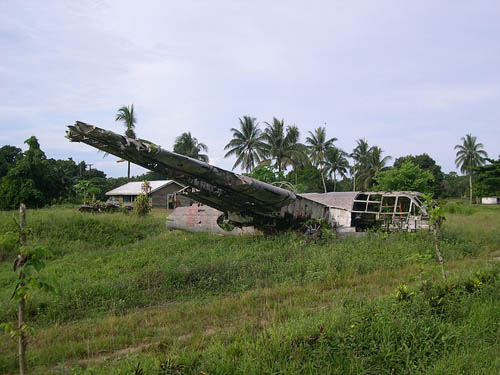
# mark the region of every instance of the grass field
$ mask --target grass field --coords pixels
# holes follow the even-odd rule
[[[71,208],[53,208],[28,211],[28,224],[32,229],[29,241],[47,245],[54,253],[43,272],[57,288],[53,294],[36,293],[27,303],[28,321],[36,328],[28,348],[28,367],[37,374],[135,374],[180,374],[451,374],[500,374],[500,253],[500,210],[496,207],[462,207],[450,204],[442,235],[442,248],[449,280],[443,285],[435,259],[425,265],[424,278],[430,282],[424,291],[419,290],[418,265],[413,254],[434,250],[432,239],[427,232],[412,234],[373,234],[357,239],[348,238],[311,242],[294,233],[265,237],[227,237],[165,230],[165,212],[156,212],[146,218],[120,214],[82,214]],[[9,298],[16,275],[12,270],[13,255],[0,251],[0,322],[15,321],[16,307]],[[16,342],[0,332],[0,373],[15,373],[17,368]],[[0,234],[15,230],[12,212],[0,212]],[[396,297],[394,292],[402,284],[409,285],[409,291]]]

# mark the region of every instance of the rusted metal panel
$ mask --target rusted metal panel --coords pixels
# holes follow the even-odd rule
[[[347,210],[352,210],[353,202],[355,198],[359,195],[359,192],[332,192],[328,193],[310,193],[300,194],[300,196],[310,199],[323,204],[329,207],[335,207]]]
[[[195,232],[207,232],[216,234],[231,235],[242,235],[247,234],[251,235],[257,233],[253,227],[235,227],[230,230],[225,229],[218,225],[218,220],[224,213],[208,206],[202,205],[194,204],[188,207],[178,207],[168,216],[166,225],[169,230],[179,230]]]

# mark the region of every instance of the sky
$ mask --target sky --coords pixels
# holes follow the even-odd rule
[[[11,144],[25,149],[24,140],[35,134],[48,158],[84,160],[112,177],[126,176],[126,163],[117,164],[114,156],[105,157],[90,146],[70,142],[64,138],[66,127],[77,120],[122,133],[124,125],[114,121],[118,108],[133,103],[137,116],[136,135],[171,150],[176,136],[189,131],[209,148],[210,163],[231,170],[235,158],[224,158],[224,147],[231,138],[231,127],[239,128],[239,118],[245,115],[256,117],[262,127],[276,117],[300,128],[302,141],[314,128],[325,126],[329,137],[338,137],[337,146],[350,153],[359,138],[365,138],[370,145],[377,145],[394,158],[405,155],[427,153],[447,172],[455,170],[455,146],[466,133],[475,135],[492,158],[500,157],[500,2],[460,0],[378,1],[297,1],[293,0],[211,1],[21,1],[0,0],[0,145]],[[133,165],[132,174],[144,173],[144,169]]]

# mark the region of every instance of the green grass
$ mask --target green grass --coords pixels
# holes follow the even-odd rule
[[[319,373],[446,373],[446,358],[453,362],[449,367],[465,373],[485,373],[499,365],[494,358],[498,345],[493,337],[486,339],[479,334],[488,328],[498,336],[499,317],[493,307],[498,301],[496,277],[480,290],[455,296],[449,308],[454,314],[436,314],[430,305],[428,296],[420,292],[408,303],[396,303],[390,295],[399,284],[417,285],[418,265],[409,259],[415,253],[434,249],[429,233],[373,235],[358,239],[341,239],[312,243],[293,233],[270,237],[226,237],[164,230],[165,213],[156,213],[147,218],[114,214],[82,214],[69,207],[28,211],[28,224],[33,228],[31,240],[48,245],[55,253],[43,272],[57,286],[54,294],[37,293],[28,302],[29,321],[36,327],[35,341],[29,345],[29,363],[36,373],[132,373],[140,360],[144,373],[158,374],[162,365],[182,368],[188,373]],[[442,247],[450,277],[455,280],[466,278],[477,269],[492,269],[492,259],[500,255],[500,210],[478,207],[471,213],[448,213],[442,236]],[[0,263],[0,321],[14,321],[15,307],[10,301],[11,285],[16,276],[12,271],[10,258]],[[14,373],[16,368],[15,343],[2,334],[0,338],[0,370]],[[0,213],[0,234],[16,229],[10,212]],[[425,277],[438,283],[439,273],[429,263]],[[369,318],[368,323],[350,328],[353,322]]]

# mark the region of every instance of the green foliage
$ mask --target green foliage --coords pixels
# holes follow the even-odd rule
[[[468,205],[467,206],[462,204],[453,203],[449,203],[442,207],[442,211],[443,213],[447,213],[459,215],[471,215],[479,211],[475,208]]]
[[[206,162],[208,162],[209,158],[207,154],[203,154],[200,152],[208,152],[208,147],[203,143],[199,142],[197,138],[193,137],[190,132],[183,132],[180,136],[176,137],[173,149],[174,152],[180,154],[199,160]]]
[[[52,275],[57,282],[57,294],[35,293],[27,302],[27,315],[37,329],[37,342],[32,343],[30,360],[37,373],[47,373],[59,366],[74,374],[134,373],[139,361],[145,374],[157,374],[164,362],[166,371],[178,370],[187,373],[329,373],[406,373],[445,374],[452,370],[456,373],[498,373],[497,351],[500,293],[499,279],[489,272],[467,276],[471,270],[492,268],[491,253],[500,241],[498,211],[479,206],[471,216],[450,214],[442,233],[442,246],[453,265],[451,284],[441,284],[433,280],[433,286],[419,292],[413,278],[418,262],[410,256],[433,245],[429,232],[381,235],[371,234],[358,239],[348,238],[309,242],[294,234],[236,238],[164,230],[164,216],[154,212],[146,217],[115,215],[82,215],[72,209],[56,208],[37,210],[30,216],[31,236],[52,249],[56,257],[40,272],[41,276]],[[0,264],[0,321],[14,320],[15,310],[9,300],[12,292],[6,288],[16,277],[9,262]],[[0,333],[0,371],[11,372],[15,369],[15,347]],[[406,284],[414,297],[398,304],[390,294],[399,284]],[[0,213],[0,234],[15,229],[10,213]]]
[[[443,196],[444,192],[444,188],[443,183],[445,174],[441,171],[441,167],[426,153],[415,156],[411,155],[398,158],[395,160],[394,165],[395,168],[401,168],[405,162],[410,161],[424,171],[428,171],[432,173],[433,179],[429,181],[429,187],[423,192],[428,192],[432,193],[435,198]]]
[[[484,147],[482,143],[477,143],[477,137],[467,134],[466,136],[461,138],[462,144],[456,145],[454,149],[457,149],[455,164],[460,168],[461,172],[468,175],[469,179],[469,201],[472,206],[473,194],[472,175],[475,168],[479,167],[485,164],[485,161],[488,156],[486,151],[482,150]]]
[[[54,288],[47,279],[39,276],[38,274],[45,266],[44,260],[50,258],[51,254],[47,247],[39,245],[31,245],[33,246],[23,245],[25,246],[20,246],[18,250],[20,255],[26,259],[17,269],[24,277],[17,279],[14,285],[14,291],[11,298],[15,301],[22,299],[27,300],[33,291],[40,290],[47,292],[53,292]]]
[[[410,161],[406,161],[398,168],[394,167],[388,170],[378,172],[375,177],[376,183],[373,188],[375,191],[417,191],[423,193],[427,193],[431,192],[431,187],[430,182],[432,182],[434,178],[431,172],[421,169],[416,165]]]
[[[75,190],[81,198],[83,204],[90,204],[90,202],[95,200],[95,196],[99,194],[102,191],[90,180],[82,180],[73,186]]]
[[[177,232],[164,233],[164,217],[150,215],[146,218],[107,214],[91,216],[59,210],[42,210],[43,217],[31,216],[32,234],[42,243],[48,245],[60,260],[47,266],[48,272],[58,278],[60,294],[47,299],[35,297],[30,311],[38,311],[35,318],[42,321],[69,320],[110,309],[121,312],[131,308],[155,304],[157,300],[172,301],[178,298],[192,298],[208,294],[235,293],[257,287],[268,287],[285,282],[298,285],[312,281],[333,282],[354,273],[361,275],[381,269],[396,269],[408,264],[410,255],[432,246],[432,238],[425,232],[413,234],[395,234],[387,237],[369,236],[357,239],[347,238],[304,245],[292,234],[267,237],[248,237],[236,238]],[[443,231],[443,247],[449,259],[458,259],[478,253],[489,243],[500,241],[499,235],[480,231],[475,235],[453,227]],[[0,306],[9,297],[0,293]],[[0,320],[10,313],[0,309]]]
[[[263,163],[269,164],[274,160],[274,166],[279,172],[284,171],[289,166],[298,167],[310,164],[305,152],[305,147],[299,142],[300,134],[298,127],[294,125],[289,125],[285,126],[284,119],[280,120],[274,117],[272,123],[266,123],[266,127],[264,131],[264,139],[265,143],[264,152],[267,158]]]
[[[325,127],[318,127],[313,132],[309,131],[309,135],[306,139],[306,143],[308,148],[309,155],[311,159],[313,165],[317,167],[321,167],[325,164],[327,156],[327,151],[334,147],[334,143],[338,139],[334,137],[328,139],[326,135],[326,131]]]
[[[4,233],[0,233],[0,262],[14,257],[16,253],[17,249],[19,245],[19,234],[15,232],[6,232]]]
[[[299,193],[318,192],[322,192],[323,190],[321,175],[320,171],[314,167],[303,167],[290,171],[287,175],[285,179],[295,185]]]
[[[340,311],[309,312],[301,319],[287,321],[258,333],[246,332],[237,337],[228,336],[199,353],[189,350],[169,359],[186,374],[209,373],[253,374],[316,374],[320,373],[343,374],[431,374],[458,373],[497,373],[499,368],[496,357],[498,329],[492,322],[500,322],[500,315],[496,306],[500,301],[498,270],[492,272],[480,288],[470,291],[466,287],[467,279],[456,284],[441,284],[422,293],[402,284],[395,293],[396,301],[387,298],[374,301],[360,299]],[[488,355],[488,360],[477,362],[483,355]],[[477,359],[471,363],[471,357]]]
[[[489,163],[485,165],[478,167],[474,169],[476,177],[476,182],[475,186],[476,194],[483,197],[490,196],[500,196],[500,157],[498,160],[486,159]]]
[[[18,235],[19,241],[15,242],[7,232],[0,239],[0,247],[13,247],[17,255],[13,268],[18,276],[10,285],[13,292],[10,299],[17,303],[18,307],[18,324],[15,325],[11,322],[1,322],[0,329],[2,329],[12,337],[18,337],[20,369],[21,374],[25,372],[25,353],[27,342],[27,336],[32,331],[32,327],[28,326],[25,319],[25,305],[32,293],[38,290],[42,290],[46,292],[51,292],[54,290],[51,284],[45,278],[40,277],[39,273],[45,266],[44,260],[50,256],[50,253],[46,247],[38,245],[30,245],[26,244],[26,238],[31,229],[25,227],[24,223],[18,227],[19,231]],[[24,206],[22,206],[22,211],[25,216]]]
[[[444,179],[442,183],[443,187],[443,196],[446,197],[460,198],[464,195],[467,189],[468,185],[467,178],[464,176],[460,176],[455,172],[451,172],[444,175]]]
[[[340,177],[346,177],[347,174],[350,167],[347,158],[348,154],[342,150],[336,147],[332,147],[326,151],[325,168],[325,173],[331,177],[333,176],[334,183],[334,187],[333,191],[336,192],[337,179],[337,175]]]
[[[7,174],[9,170],[13,168],[18,160],[22,157],[22,150],[16,147],[8,145],[0,147],[0,180]]]
[[[356,190],[370,190],[375,177],[378,173],[387,169],[387,163],[393,158],[390,156],[383,157],[383,150],[377,146],[372,146],[370,147],[365,139],[357,139],[357,145],[350,155],[354,162],[353,166],[351,168],[351,173],[355,178],[355,182]]]
[[[415,296],[415,292],[411,291],[409,287],[405,284],[400,284],[397,288],[393,295],[395,299],[399,302],[409,301]]]
[[[244,175],[251,177],[264,182],[269,183],[284,181],[286,180],[283,171],[279,171],[277,168],[270,165],[261,165],[253,169],[251,173],[245,174]]]
[[[248,174],[253,170],[256,164],[258,164],[265,159],[266,145],[264,141],[265,137],[262,131],[260,130],[255,118],[248,116],[242,116],[244,117],[239,119],[240,125],[240,129],[231,128],[231,132],[233,133],[233,137],[224,148],[224,150],[228,150],[224,157],[228,157],[232,155],[237,157],[232,169],[236,168],[239,164]]]
[[[141,193],[137,197],[134,204],[134,210],[136,214],[140,216],[144,216],[148,214],[151,210],[150,196],[151,190],[151,184],[147,181],[143,181],[141,188]]]
[[[461,138],[463,144],[456,145],[455,148],[457,150],[455,163],[457,167],[459,167],[462,173],[471,174],[474,168],[481,166],[485,163],[485,160],[488,156],[486,151],[482,150],[484,147],[482,143],[477,143],[477,137],[467,134],[466,136]]]
[[[24,142],[29,145],[29,149],[16,162],[14,167],[9,170],[0,185],[0,209],[12,209],[17,208],[22,201],[29,207],[40,207],[51,202],[58,195],[57,191],[56,176],[38,142],[35,137],[31,137]]]
[[[442,207],[438,205],[436,201],[432,199],[432,194],[423,194],[424,206],[428,212],[430,225],[433,227],[437,227],[438,231],[440,229],[441,225],[446,219],[445,213]]]
[[[115,118],[115,121],[122,121],[126,129],[125,131],[125,135],[130,138],[136,138],[135,131],[134,131],[137,120],[134,111],[134,106],[133,104],[129,106],[122,106],[118,111]]]
[[[106,180],[104,172],[95,169],[87,170],[85,161],[77,164],[70,158],[66,160],[47,159],[35,137],[31,137],[24,142],[30,147],[23,154],[17,147],[9,146],[3,146],[0,150],[0,197],[0,209],[16,209],[22,201],[29,207],[42,207],[48,205],[75,201],[75,195],[74,186],[81,180],[90,180],[95,187],[100,188],[96,198],[102,199],[104,192],[116,186],[106,189],[113,184],[114,179]]]

